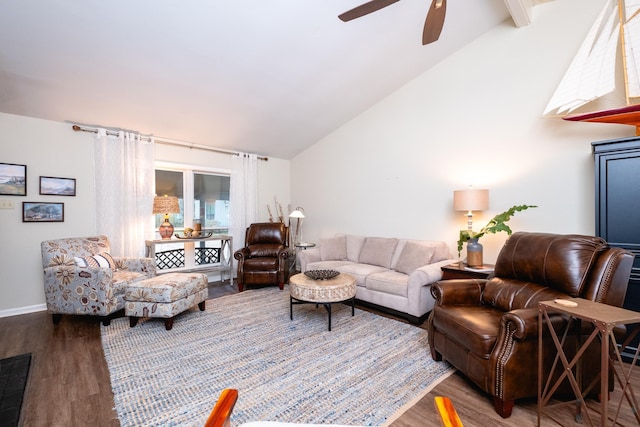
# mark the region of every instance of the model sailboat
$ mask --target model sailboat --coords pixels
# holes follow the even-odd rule
[[[564,120],[631,124],[640,127],[640,105],[633,105],[632,99],[640,98],[640,0],[607,0],[604,8],[599,15],[569,68],[545,109],[544,115],[555,114],[565,115]],[[615,106],[596,111],[575,114],[576,110],[586,105],[603,104],[607,102],[606,96],[613,94]],[[615,99],[616,82],[621,79],[624,81],[624,100]],[[618,47],[622,48],[619,56]]]

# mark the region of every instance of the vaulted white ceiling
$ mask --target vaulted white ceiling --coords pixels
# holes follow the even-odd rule
[[[421,46],[422,26],[432,0],[404,0],[346,24],[337,18],[339,14],[364,2],[364,0],[108,0],[0,0],[0,112],[52,120],[124,129],[197,144],[256,153],[289,159],[469,42],[510,17],[509,10],[531,4],[532,0],[448,0],[445,26],[437,43]]]

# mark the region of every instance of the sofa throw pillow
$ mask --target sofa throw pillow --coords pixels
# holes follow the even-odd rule
[[[339,260],[345,260],[347,257],[346,236],[337,236],[330,238],[320,239],[320,256],[322,261]]]
[[[411,242],[407,242],[403,248],[395,267],[395,271],[409,275],[418,268],[430,263],[435,251],[434,247],[430,247]]]
[[[83,257],[74,257],[75,262],[77,266],[82,267],[91,267],[110,268],[116,271],[117,267],[116,264],[112,256],[106,252],[95,254],[95,255]]]
[[[366,238],[365,236],[349,235],[345,235],[346,240],[347,260],[358,263],[360,253],[364,244]]]
[[[390,268],[393,254],[399,240],[395,238],[387,238],[367,237],[362,248],[358,261],[361,263],[375,265]]]

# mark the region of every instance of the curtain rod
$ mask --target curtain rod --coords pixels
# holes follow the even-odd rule
[[[167,145],[177,146],[214,152],[224,154],[241,156],[243,153],[230,150],[219,149],[207,146],[175,140],[159,137],[153,137],[157,143]],[[98,133],[98,129],[94,128],[85,127],[77,125],[72,125],[72,129],[75,131]],[[107,135],[117,136],[119,132],[107,130]],[[268,161],[268,157],[258,156],[258,160]],[[143,136],[140,138],[150,141],[152,137],[150,136]]]

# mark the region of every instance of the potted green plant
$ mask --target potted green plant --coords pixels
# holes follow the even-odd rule
[[[494,216],[480,231],[476,232],[472,230],[460,230],[459,239],[457,243],[459,257],[464,243],[471,241],[471,243],[477,244],[477,240],[486,234],[491,233],[495,233],[503,231],[510,235],[512,234],[512,229],[505,223],[517,212],[536,207],[535,205],[515,205],[506,211]],[[480,247],[480,265],[482,264],[481,259],[481,244]],[[474,265],[478,263],[473,263]]]

